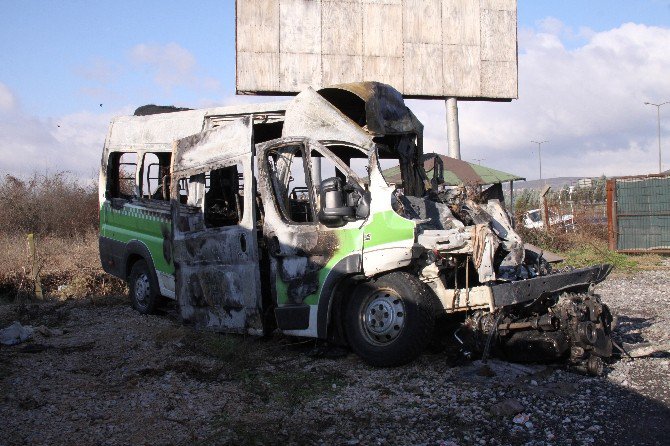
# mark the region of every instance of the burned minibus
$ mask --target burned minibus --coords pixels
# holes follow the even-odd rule
[[[498,195],[466,187],[443,189],[423,171],[423,127],[395,89],[382,83],[365,82],[304,91],[290,101],[121,117],[112,121],[105,144],[100,173],[100,256],[104,270],[127,281],[132,305],[141,313],[153,312],[160,297],[176,299],[182,319],[202,328],[225,332],[264,334],[279,329],[285,334],[318,338],[348,346],[369,363],[380,366],[398,365],[416,358],[433,338],[437,322],[445,318],[458,322],[457,338],[469,352],[492,352],[517,361],[566,360],[597,375],[612,352],[611,329],[612,315],[592,289],[610,273],[610,265],[555,272],[540,252],[528,250],[511,225],[509,214]],[[400,166],[402,183],[389,185],[382,172],[390,162]]]

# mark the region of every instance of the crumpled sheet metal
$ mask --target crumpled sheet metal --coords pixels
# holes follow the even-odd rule
[[[105,145],[110,150],[169,150],[174,140],[196,133],[201,130],[206,109],[166,113],[144,116],[123,116],[114,119],[111,124]]]
[[[483,282],[491,281],[496,279],[496,275],[494,267],[494,256],[499,244],[499,240],[487,224],[477,224],[472,230],[473,260],[475,267],[478,271],[480,281]]]
[[[345,141],[356,145],[362,148],[368,149],[373,145],[372,137],[353,121],[310,87],[296,96],[287,109],[282,132],[282,137],[300,136],[322,141]]]
[[[413,133],[420,137],[423,135],[423,125],[405,104],[401,93],[389,85],[378,82],[359,82],[355,83],[339,84],[322,89],[318,92],[336,106],[341,102],[347,102],[347,93],[355,95],[365,103],[365,124],[369,132],[377,136],[392,134],[398,134]]]
[[[204,131],[175,141],[173,147],[173,178],[179,178],[186,177],[211,170],[230,159],[251,151],[253,140],[251,119],[248,115],[230,121],[224,126],[217,127],[212,130]]]

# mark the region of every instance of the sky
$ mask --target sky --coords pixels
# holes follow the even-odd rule
[[[133,113],[135,108],[148,102],[198,108],[248,101],[254,98],[235,97],[235,41],[234,0],[167,1],[0,0],[0,174],[26,175],[67,170],[80,179],[95,178],[109,122],[115,116]],[[542,145],[542,177],[644,174],[658,172],[657,109],[643,102],[661,103],[670,100],[670,0],[518,0],[519,99],[511,102],[459,102],[461,157],[532,179],[539,178],[537,146],[530,141],[548,141]],[[425,125],[425,151],[447,152],[444,101],[412,100],[407,103]],[[661,108],[661,131],[664,155],[663,170],[670,169],[670,104]]]

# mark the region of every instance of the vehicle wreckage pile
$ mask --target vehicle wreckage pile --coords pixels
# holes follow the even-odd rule
[[[419,223],[418,241],[425,249],[426,265],[419,272],[419,277],[440,295],[450,294],[447,290],[454,289],[452,309],[468,309],[463,325],[456,330],[455,337],[461,343],[466,354],[476,353],[485,357],[492,353],[509,360],[522,362],[555,361],[567,358],[569,363],[593,375],[602,374],[604,358],[611,358],[613,347],[611,336],[613,317],[609,309],[593,291],[595,285],[605,279],[612,269],[608,264],[577,270],[566,268],[556,272],[537,250],[525,248],[520,236],[514,231],[508,214],[498,199],[486,197],[497,189],[493,187],[478,193],[476,188],[463,187],[445,190],[419,198],[397,194],[396,212]],[[489,308],[469,310],[478,305],[482,292],[488,290]]]
[[[100,180],[100,256],[104,270],[128,281],[133,306],[143,313],[151,313],[160,295],[176,299],[183,320],[212,331],[260,334],[278,329],[288,335],[317,338],[350,347],[370,365],[397,366],[417,358],[433,338],[434,329],[443,321],[456,326],[455,336],[466,351],[486,356],[493,354],[520,361],[565,360],[595,375],[602,371],[602,359],[612,356],[611,313],[593,292],[593,287],[606,278],[612,268],[604,264],[576,270],[553,271],[544,254],[525,245],[512,226],[499,183],[482,191],[482,183],[447,189],[440,178],[429,179],[424,168],[423,126],[393,87],[375,81],[304,90],[287,104],[257,104],[243,107],[203,109],[114,119],[104,149]],[[400,179],[391,181],[380,162],[397,164]],[[131,154],[135,160],[154,157],[154,163],[135,164],[123,160]],[[131,181],[122,169],[130,163],[139,172]],[[158,172],[138,174],[153,165]],[[354,170],[356,160],[363,169]]]

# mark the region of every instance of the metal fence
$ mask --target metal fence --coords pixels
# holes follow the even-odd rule
[[[581,227],[586,226],[601,225],[606,228],[607,222],[607,207],[605,189],[605,180],[601,185],[582,187],[573,187],[565,186],[555,191],[550,191],[547,195],[547,209],[548,213],[551,226],[561,225],[567,230],[577,230]],[[539,213],[543,212],[544,206],[538,190],[523,190],[520,194],[515,197],[515,214],[521,224],[525,222],[524,216],[535,210]],[[505,194],[505,202],[509,203],[509,194]]]
[[[607,180],[607,205],[609,245],[610,249],[620,252],[633,253],[647,252],[670,253],[670,175],[648,175],[646,176],[623,177]]]

